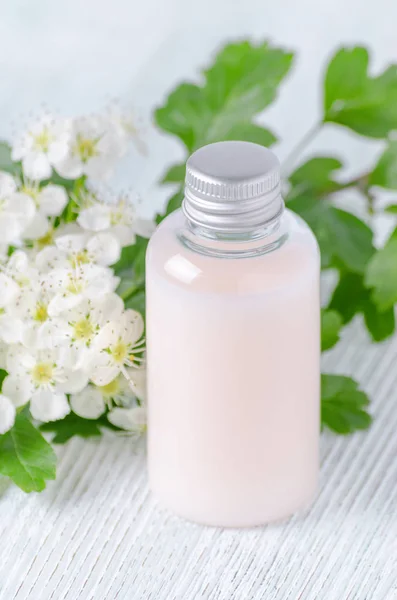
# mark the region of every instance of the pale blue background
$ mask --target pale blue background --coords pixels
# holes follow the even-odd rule
[[[271,38],[274,42],[297,50],[298,54],[292,76],[284,86],[278,103],[263,118],[283,139],[276,149],[281,158],[319,114],[321,102],[319,82],[325,58],[340,44],[364,43],[373,49],[374,68],[380,68],[387,62],[397,59],[397,3],[393,0],[379,0],[369,4],[362,0],[335,0],[331,2],[316,0],[279,0],[275,3],[264,0],[203,0],[194,3],[186,0],[67,0],[1,0],[0,5],[0,136],[8,137],[32,114],[39,114],[42,104],[61,112],[74,114],[98,110],[111,98],[119,97],[127,105],[133,106],[146,122],[144,135],[148,146],[148,157],[131,154],[117,178],[118,185],[133,185],[144,196],[146,213],[160,208],[166,196],[153,185],[167,164],[182,157],[183,151],[178,142],[157,132],[150,124],[151,111],[181,78],[194,79],[198,68],[206,64],[214,50],[225,40],[249,35],[255,38]],[[379,143],[369,143],[343,130],[327,129],[310,150],[329,149],[345,157],[352,171],[365,166],[380,149]]]

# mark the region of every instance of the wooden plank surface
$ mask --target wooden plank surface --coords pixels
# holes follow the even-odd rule
[[[345,438],[326,434],[322,435],[322,465],[319,495],[311,509],[283,524],[243,531],[206,528],[187,523],[158,508],[148,492],[143,444],[135,448],[128,439],[107,436],[98,442],[74,440],[61,451],[57,480],[42,494],[25,495],[15,487],[2,485],[0,500],[0,600],[199,600],[301,600],[397,600],[397,339],[378,345],[370,345],[363,329],[357,324],[325,361],[329,371],[355,375],[373,399],[374,424],[370,431]]]

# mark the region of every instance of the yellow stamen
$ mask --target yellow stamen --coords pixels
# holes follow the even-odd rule
[[[54,231],[51,227],[45,235],[37,240],[36,243],[39,249],[41,249],[45,247],[54,243]]]
[[[76,279],[70,278],[69,283],[66,287],[66,289],[69,293],[74,294],[78,294],[82,292],[84,288],[83,284],[78,280]]]
[[[39,301],[36,305],[36,309],[33,318],[36,321],[40,322],[44,322],[48,319],[47,305]]]
[[[31,374],[32,376],[33,382],[39,385],[51,383],[53,376],[53,364],[49,362],[42,362],[36,364],[33,369]]]
[[[49,146],[51,142],[51,136],[48,128],[45,127],[40,133],[33,135],[34,145],[36,150],[42,151],[44,152],[48,152]]]
[[[91,321],[87,317],[74,324],[73,328],[74,332],[74,338],[80,340],[85,340],[87,341],[91,339],[95,331],[95,327]]]
[[[80,135],[76,135],[76,143],[72,149],[73,154],[78,155],[84,164],[90,159],[98,155],[98,152],[96,147],[98,140],[94,139],[85,138]]]
[[[113,379],[111,382],[104,386],[98,386],[98,388],[104,396],[111,398],[118,394],[120,391],[120,384],[118,378]]]
[[[111,350],[111,354],[115,362],[120,364],[124,364],[125,360],[128,355],[128,346],[121,340],[119,340],[113,347]]]
[[[70,256],[69,260],[74,267],[90,263],[90,258],[87,250],[83,248],[83,250],[74,254]]]

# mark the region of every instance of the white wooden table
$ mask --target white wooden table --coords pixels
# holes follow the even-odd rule
[[[0,600],[150,600],[248,600],[252,599],[281,600],[397,600],[397,339],[380,345],[370,345],[362,328],[356,326],[326,359],[328,370],[355,375],[373,398],[374,424],[370,431],[345,438],[325,434],[322,438],[322,474],[319,495],[311,510],[283,524],[243,531],[206,528],[187,523],[158,508],[148,492],[143,445],[134,449],[129,440],[107,437],[96,443],[75,439],[61,452],[57,480],[42,494],[25,495],[13,486],[4,487],[0,500]]]

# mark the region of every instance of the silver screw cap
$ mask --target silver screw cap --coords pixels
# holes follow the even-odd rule
[[[280,174],[280,164],[276,156],[267,148],[250,142],[234,141],[226,141],[207,145],[194,152],[187,161],[185,185],[185,196],[182,207],[187,219],[195,225],[213,232],[236,234],[255,231],[279,218],[285,206],[281,195]]]

